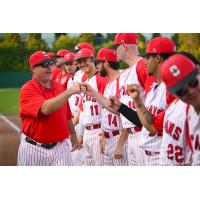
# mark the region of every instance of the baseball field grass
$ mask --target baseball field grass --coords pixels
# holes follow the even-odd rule
[[[5,114],[3,115],[18,114],[19,112],[19,88],[6,88],[4,89],[0,89],[0,113]]]

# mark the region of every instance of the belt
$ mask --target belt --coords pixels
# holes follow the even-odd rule
[[[25,139],[26,142],[36,146],[38,146],[42,147],[46,149],[51,149],[57,145],[57,143],[53,143],[45,144],[38,143],[27,137]]]
[[[149,156],[160,154],[160,152],[152,152],[145,150],[145,154]]]
[[[132,128],[129,128],[126,129],[129,134],[133,134],[133,133],[132,129],[134,129],[135,132],[140,132],[141,130],[142,129],[136,126]]]
[[[108,132],[104,132],[105,139],[106,138],[110,138],[111,136],[115,136],[120,134],[119,130],[115,130],[117,131]]]
[[[101,128],[101,124],[94,124],[96,125],[86,126],[85,125],[85,129],[90,130],[97,129]]]

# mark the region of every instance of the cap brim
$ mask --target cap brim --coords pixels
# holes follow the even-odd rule
[[[174,94],[175,93],[182,88],[188,83],[192,80],[194,80],[198,74],[199,74],[197,69],[196,69],[193,71],[187,76],[180,81],[175,85],[172,87],[168,88],[168,90],[169,92]]]
[[[147,55],[147,53],[142,53],[137,56],[140,56],[144,58],[147,58],[148,53]]]
[[[107,48],[112,49],[117,49],[117,47],[121,44],[114,44],[109,47]]]
[[[54,59],[52,58],[48,59],[46,59],[42,61],[37,64],[38,65],[48,62],[54,61]]]

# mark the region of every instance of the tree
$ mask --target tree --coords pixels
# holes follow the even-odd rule
[[[63,34],[54,42],[53,47],[54,51],[58,51],[59,49],[63,49],[74,50],[75,45],[77,44],[78,40],[76,37],[71,37],[68,35],[63,35]]]
[[[13,46],[11,47],[16,47],[21,45],[21,39],[19,34],[17,33],[5,33],[3,36],[2,40],[0,44],[1,47],[9,47]]]
[[[95,36],[93,33],[83,33],[79,36],[78,41],[78,43],[83,42],[87,42],[93,44],[94,44]]]
[[[152,39],[156,37],[160,37],[162,35],[159,33],[153,33],[152,35]]]
[[[178,48],[177,47],[178,51],[184,51],[189,52],[193,54],[199,59],[200,59],[200,33],[178,33],[178,46],[177,44]]]
[[[28,36],[28,38],[26,42],[25,43],[26,48],[28,49],[32,49],[37,51],[38,50],[45,50],[47,49],[47,45],[43,39],[41,38],[41,34],[37,33],[29,33]]]

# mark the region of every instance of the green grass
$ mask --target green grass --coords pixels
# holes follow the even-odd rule
[[[19,89],[17,88],[7,88],[3,89],[0,89],[0,113],[5,114],[18,114],[19,112]]]

